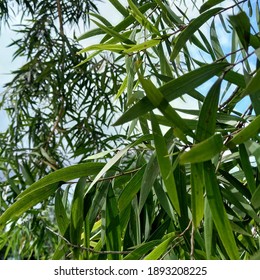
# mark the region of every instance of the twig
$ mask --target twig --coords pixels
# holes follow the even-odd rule
[[[73,244],[63,236],[56,232],[51,229],[52,228],[46,227],[48,230],[60,238],[64,241],[65,241],[68,246],[79,249],[90,252],[96,254],[128,254],[132,252],[133,251],[97,251],[91,248],[89,248],[79,245]]]
[[[179,234],[173,241],[174,242],[183,236],[189,229],[192,223],[192,220],[190,220],[189,224],[187,226],[184,230],[184,231]],[[179,241],[170,247],[169,250],[168,249],[164,255],[163,253],[163,256],[159,259],[164,259],[165,256],[173,249],[179,244],[183,241],[181,240]]]
[[[60,33],[63,37],[64,35],[64,30],[63,25],[62,12],[60,0],[56,0],[57,4],[58,15],[60,27]]]
[[[191,260],[194,260],[194,239],[195,227],[193,222],[192,224],[192,229],[190,241],[191,246],[190,257]]]

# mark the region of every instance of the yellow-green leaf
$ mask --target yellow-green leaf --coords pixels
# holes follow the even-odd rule
[[[129,48],[124,50],[124,53],[128,54],[131,53],[140,51],[144,50],[148,48],[150,48],[157,45],[161,42],[161,39],[159,38],[157,39],[152,39],[136,45],[132,46]]]

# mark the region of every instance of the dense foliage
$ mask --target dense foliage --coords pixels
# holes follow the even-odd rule
[[[0,5],[2,22],[8,22],[11,14],[16,11],[24,17],[17,29],[18,38],[12,43],[18,48],[14,55],[26,57],[28,62],[14,73],[14,78],[6,86],[1,105],[9,114],[11,122],[7,131],[0,135],[0,152],[2,176],[0,195],[0,252],[2,258],[31,259],[244,259],[259,258],[260,158],[259,132],[260,128],[260,74],[259,70],[260,50],[259,24],[260,13],[258,1],[169,1],[163,0],[127,1],[128,8],[119,0],[109,0],[122,20],[113,27],[106,15],[99,14],[94,1],[6,1]],[[78,37],[69,36],[78,25],[88,25],[89,18],[95,27]],[[97,38],[97,44],[87,44],[91,37]]]

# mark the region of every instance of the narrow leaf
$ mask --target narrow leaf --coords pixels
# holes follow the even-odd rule
[[[239,144],[241,144],[245,142],[251,138],[256,136],[257,134],[260,130],[260,115],[259,115],[247,126],[244,128],[233,137],[227,144],[228,147],[232,148]]]
[[[117,0],[109,0],[110,3],[124,16],[122,17],[127,17],[129,14],[127,10],[128,9],[125,9],[123,5]]]
[[[208,138],[214,134],[215,133],[217,114],[219,98],[220,93],[221,79],[218,79],[213,85],[209,91],[203,103],[199,117],[199,119],[196,132],[196,138],[198,141],[202,141]]]
[[[177,190],[174,177],[172,172],[168,173],[171,169],[171,164],[170,159],[168,156],[168,152],[166,143],[164,138],[161,132],[159,125],[155,117],[151,112],[151,119],[155,145],[157,158],[159,165],[160,170],[166,190],[172,204],[176,210],[179,215],[180,215],[180,208],[178,198]]]
[[[213,164],[210,162],[205,162],[204,165],[204,177],[207,197],[211,211],[215,226],[225,249],[230,259],[238,259],[239,257],[238,251],[232,230],[231,226],[228,219],[227,214],[224,207],[219,185],[218,184]]]
[[[165,240],[164,241],[159,244],[161,245],[156,246],[155,249],[150,252],[144,259],[145,260],[158,260],[167,250],[167,249],[171,243],[172,243],[175,236],[175,233],[171,233],[173,234],[168,234],[171,236]]]
[[[240,144],[239,147],[239,153],[240,155],[242,168],[244,172],[245,176],[247,180],[247,185],[252,195],[255,190],[256,188],[256,185],[254,176],[253,172],[252,167],[249,160],[249,156],[247,152],[244,144]]]
[[[86,182],[86,180],[83,176],[78,182],[75,189],[72,202],[71,209],[70,231],[70,242],[73,244],[80,246],[81,244],[81,234],[83,231],[83,215],[84,201],[84,197]],[[79,248],[75,248],[73,249],[74,257],[75,259],[79,259],[80,255],[80,250]]]
[[[222,137],[220,133],[218,133],[214,135],[203,141],[198,144],[195,144],[189,151],[185,152],[180,155],[180,164],[191,163],[197,163],[207,161],[211,159],[217,154],[221,152],[223,147],[223,142]]]
[[[202,13],[207,10],[220,3],[224,2],[224,0],[209,0],[207,1],[202,5],[200,9],[200,13]]]
[[[150,22],[147,18],[135,5],[132,1],[133,0],[128,0],[128,3],[130,7],[130,12],[133,17],[143,26],[153,34],[160,36],[160,33],[158,29],[151,23]]]
[[[55,197],[55,216],[61,235],[64,235],[68,227],[69,223],[69,219],[67,216],[65,208],[63,204],[62,199],[61,191],[57,191]]]
[[[106,246],[107,250],[112,251],[120,251],[121,249],[121,233],[120,224],[119,213],[117,205],[117,201],[111,184],[109,184],[109,188],[106,201]],[[120,259],[120,255],[118,254],[109,254],[107,259],[111,259],[116,260]]]
[[[96,174],[104,167],[104,163],[84,163],[64,168],[51,173],[33,184],[18,196],[16,201],[0,216],[0,227],[4,225],[8,220],[16,218],[20,216],[26,211],[38,203],[46,199],[51,195],[61,186],[61,182],[67,181],[82,177]]]
[[[204,183],[203,173],[204,171],[203,164],[201,163],[197,163],[195,164],[191,164],[191,203],[192,219],[194,227],[196,228],[199,226],[204,214],[204,188],[205,190]]]
[[[201,26],[208,20],[222,10],[222,8],[216,8],[209,10],[199,16],[190,22],[190,23],[180,34],[173,42],[174,46],[170,59],[172,61],[176,58],[180,51],[185,45],[186,43]]]
[[[250,40],[250,21],[247,15],[244,11],[243,11],[238,14],[233,16],[229,16],[230,21],[237,34],[240,41],[245,50],[247,51],[248,49],[249,44]]]
[[[186,93],[188,93],[208,80],[223,71],[229,64],[227,63],[219,63],[215,64],[211,64],[203,66],[186,74],[175,79],[165,84],[159,88],[160,92],[164,95],[165,99],[169,102],[181,96]],[[148,98],[149,97],[144,97],[138,102],[124,113],[116,122],[114,125],[121,125],[134,119],[154,109],[155,107],[151,103]]]
[[[119,151],[118,152],[112,159],[110,159],[107,163],[97,175],[90,185],[88,189],[88,193],[91,189],[97,182],[112,166],[125,154],[126,154],[129,149],[145,141],[153,139],[151,135],[146,135],[141,137],[139,139],[125,147],[125,148]]]
[[[173,127],[177,128],[180,131],[184,134],[191,135],[189,136],[194,136],[193,133],[186,123],[170,105],[161,92],[154,85],[150,80],[146,80],[139,75],[139,78],[148,98],[155,108],[158,108],[161,112],[167,119],[171,121]]]
[[[156,39],[152,39],[136,45],[133,46],[127,45],[130,46],[129,48],[125,49],[123,53],[128,54],[135,52],[137,52],[142,51],[157,45],[161,42],[161,39],[160,38]]]

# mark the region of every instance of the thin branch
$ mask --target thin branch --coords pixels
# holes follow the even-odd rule
[[[194,239],[195,227],[193,222],[192,225],[192,230],[190,240],[191,248],[190,255],[190,259],[193,260],[194,260],[194,243],[195,245]]]
[[[132,252],[133,251],[97,251],[91,248],[83,247],[85,246],[77,245],[72,243],[63,236],[56,232],[51,229],[52,228],[46,227],[47,229],[55,235],[62,239],[67,245],[73,248],[81,249],[81,250],[90,252],[96,254],[128,254]]]
[[[189,224],[187,226],[184,230],[184,231],[179,234],[173,241],[174,242],[181,238],[189,229],[192,223],[192,220],[190,220]],[[183,241],[181,240],[179,240],[179,241],[170,247],[169,250],[166,251],[164,255],[163,253],[163,256],[160,258],[161,260],[164,259],[165,256],[179,244]]]
[[[62,36],[63,38],[64,34],[63,21],[62,15],[62,12],[60,0],[56,0],[57,4],[58,15],[60,27],[60,33]]]

